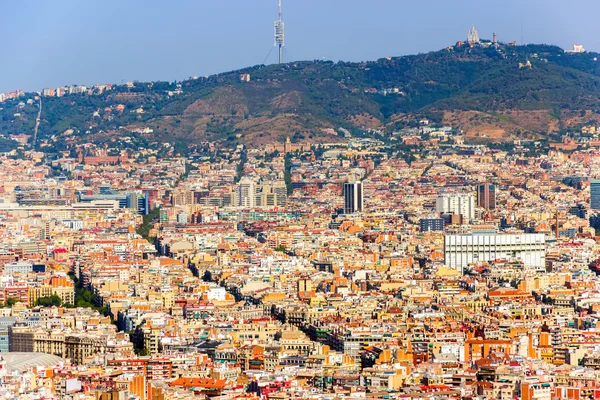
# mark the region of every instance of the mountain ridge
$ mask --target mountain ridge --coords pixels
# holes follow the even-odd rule
[[[270,142],[287,140],[320,143],[344,140],[333,133],[341,127],[353,132],[371,128],[392,131],[413,124],[416,118],[427,117],[439,123],[450,124],[464,130],[467,138],[475,140],[508,140],[518,137],[542,137],[586,122],[600,120],[600,55],[593,53],[566,54],[556,46],[545,45],[473,47],[462,45],[422,54],[387,58],[366,62],[305,61],[279,65],[259,65],[206,77],[176,82],[135,83],[133,87],[118,85],[100,94],[76,94],[59,97],[43,97],[44,104],[39,129],[40,143],[61,148],[73,143],[83,142],[90,137],[116,137],[146,129],[146,139],[179,142],[182,148],[191,142],[211,141],[229,145],[242,143],[250,147],[259,147]],[[5,137],[11,134],[29,133],[37,113],[36,104],[23,104],[17,99],[5,103],[0,111],[0,133]]]

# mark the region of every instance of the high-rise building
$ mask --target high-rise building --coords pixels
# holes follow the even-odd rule
[[[127,200],[127,208],[137,211],[140,215],[147,215],[149,212],[148,197],[147,193],[141,194],[134,192],[126,192]]]
[[[285,207],[287,203],[287,189],[285,183],[282,181],[270,181],[272,182],[267,182],[260,186],[259,189],[260,193],[256,193],[256,206],[265,207]]]
[[[363,187],[362,182],[356,182],[352,183],[345,183],[343,187],[344,203],[344,214],[350,214],[364,210],[364,204]]]
[[[590,180],[590,205],[592,209],[600,210],[600,180]]]
[[[477,186],[477,202],[478,206],[484,208],[488,210],[492,210],[496,208],[496,187],[494,184],[486,183],[485,184],[481,184]]]
[[[519,258],[526,267],[545,268],[545,234],[486,234],[470,235],[445,235],[444,246],[445,265],[463,272],[468,265],[486,261],[501,260],[507,260],[511,258]]]
[[[453,214],[462,215],[464,220],[467,222],[475,218],[475,199],[473,193],[443,193],[436,198],[436,212],[439,214]]]
[[[256,187],[255,183],[250,177],[244,177],[238,182],[237,195],[238,206],[243,207],[255,207],[256,201]]]
[[[285,207],[287,203],[287,188],[284,181],[278,181],[273,185],[271,189],[272,193],[276,194],[276,205],[280,207]]]
[[[126,194],[127,198],[127,208],[137,211],[139,207],[138,194],[135,192],[131,192]]]

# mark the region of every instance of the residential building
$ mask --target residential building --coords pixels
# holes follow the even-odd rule
[[[469,221],[475,218],[475,196],[471,193],[443,193],[436,198],[436,212],[439,214],[453,214],[462,215],[463,219]]]

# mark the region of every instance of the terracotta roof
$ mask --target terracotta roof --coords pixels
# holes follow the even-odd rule
[[[226,384],[226,380],[205,379],[199,378],[191,378],[181,377],[168,384],[171,386],[180,386],[186,388],[191,388],[191,387],[207,389],[218,390],[222,390]]]

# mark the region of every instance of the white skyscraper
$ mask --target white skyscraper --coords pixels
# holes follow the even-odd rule
[[[243,207],[247,207],[251,208],[256,206],[256,187],[255,182],[251,179],[247,177],[244,177],[239,181],[237,190],[238,192],[238,206]]]
[[[475,196],[471,193],[443,193],[436,198],[436,212],[442,214],[459,214],[463,216],[463,218],[469,221],[475,218]]]

